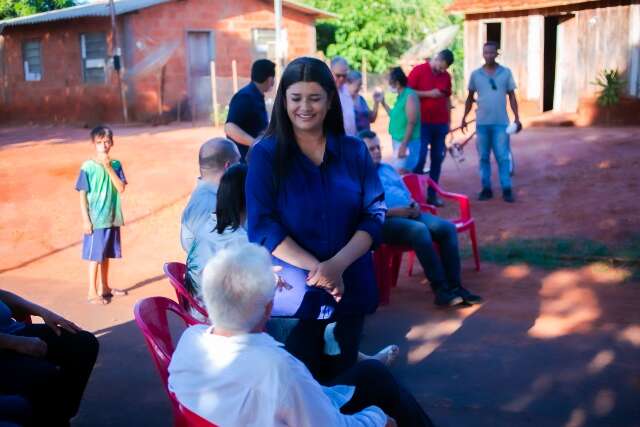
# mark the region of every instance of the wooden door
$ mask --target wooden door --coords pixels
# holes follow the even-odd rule
[[[213,36],[210,31],[189,31],[187,35],[188,51],[188,61],[190,85],[190,98],[192,115],[196,120],[209,119],[212,109],[212,95],[211,86],[210,63],[214,58]]]

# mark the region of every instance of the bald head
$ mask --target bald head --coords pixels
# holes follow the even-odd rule
[[[218,177],[231,165],[237,163],[240,159],[240,154],[235,144],[231,141],[225,138],[214,138],[201,145],[199,152],[199,165],[202,178],[212,177],[213,178]]]

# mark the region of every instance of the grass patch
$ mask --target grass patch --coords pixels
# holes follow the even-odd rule
[[[608,246],[600,242],[588,239],[566,238],[516,239],[480,246],[480,260],[502,265],[508,265],[522,263],[548,270],[570,267],[579,267],[598,262],[606,263],[617,266],[623,266],[631,269],[633,279],[640,279],[640,235],[632,235],[626,241],[614,246]],[[470,248],[465,248],[462,256],[470,256]]]

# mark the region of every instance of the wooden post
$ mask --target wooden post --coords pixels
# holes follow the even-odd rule
[[[363,93],[367,93],[368,91],[367,70],[367,65],[365,57],[363,55],[362,60],[361,68],[362,78],[362,85]]]
[[[214,126],[218,127],[219,123],[218,120],[219,120],[217,96],[217,83],[215,67],[215,61],[210,61],[210,73],[211,83],[212,99],[214,118],[213,123],[214,121]]]
[[[234,58],[234,60],[232,60],[232,67],[233,87],[233,93],[235,94],[238,90],[238,85],[237,66],[237,62]]]
[[[121,102],[124,123],[128,123],[128,111],[126,97],[125,87],[122,81],[122,75],[124,72],[124,63],[119,45],[114,0],[109,0],[112,36],[112,54],[115,58],[117,56],[120,63],[120,70],[116,70]]]

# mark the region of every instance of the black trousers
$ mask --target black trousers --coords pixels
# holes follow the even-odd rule
[[[74,334],[63,331],[59,337],[46,324],[28,325],[15,335],[41,338],[48,345],[47,355],[41,359],[6,350],[0,351],[0,394],[15,394],[25,397],[32,405],[34,417],[34,425],[61,426],[69,424],[69,420],[77,413],[83,393],[97,357],[99,345],[94,335],[85,331],[78,332]]]
[[[396,420],[398,427],[433,427],[433,423],[410,392],[397,382],[388,369],[380,362],[376,360],[364,360],[356,364],[334,379],[330,385],[350,385],[355,386],[355,392],[351,400],[341,408],[341,412],[347,414],[353,414],[373,405],[378,407]]]
[[[327,383],[356,364],[364,323],[364,315],[343,315],[332,321],[283,318],[272,318],[267,325],[267,331],[275,339],[283,343],[287,351],[304,363],[316,380],[321,383]],[[329,356],[324,354],[324,333],[326,326],[335,321],[334,336],[340,347],[341,353],[336,356]]]

